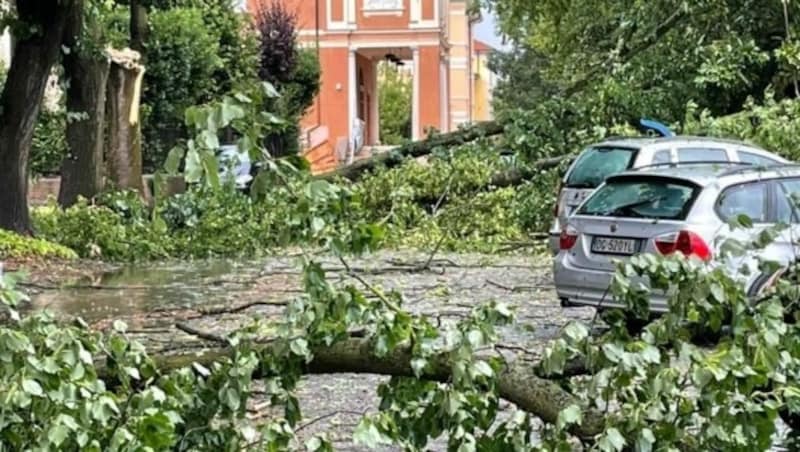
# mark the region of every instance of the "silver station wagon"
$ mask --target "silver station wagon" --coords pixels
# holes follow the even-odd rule
[[[608,291],[616,261],[623,261],[638,253],[680,254],[708,261],[714,265],[722,265],[741,281],[751,296],[772,283],[780,273],[760,274],[757,263],[759,259],[776,262],[785,269],[799,257],[800,219],[791,194],[800,193],[800,166],[784,165],[765,167],[730,164],[694,164],[675,167],[649,168],[627,171],[610,177],[580,205],[569,219],[559,237],[559,251],[554,262],[554,277],[557,293],[563,305],[586,305],[600,308],[617,307]],[[782,230],[776,239],[755,256],[749,255],[734,259],[720,259],[720,246],[727,238],[748,241],[761,231],[778,223],[790,225]],[[662,312],[668,308],[663,297],[654,292],[651,296],[651,311]],[[731,227],[731,221],[743,215],[750,217],[753,228]],[[742,275],[739,271],[743,265],[755,270],[748,276]]]
[[[700,137],[678,136],[658,138],[630,138],[610,139],[590,146],[581,153],[570,166],[562,180],[555,208],[554,219],[550,232],[550,246],[553,254],[557,254],[561,227],[577,206],[609,176],[629,169],[669,163],[714,162],[738,162],[756,165],[771,165],[789,162],[779,156],[754,146],[736,141]]]

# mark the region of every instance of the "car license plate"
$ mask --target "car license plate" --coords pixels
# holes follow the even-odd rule
[[[634,239],[629,239],[606,237],[595,237],[592,242],[591,250],[593,253],[604,254],[633,255],[637,250],[638,240]]]

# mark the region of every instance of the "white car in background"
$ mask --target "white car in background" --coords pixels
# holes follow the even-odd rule
[[[220,180],[226,182],[233,178],[233,182],[237,189],[244,190],[248,187],[253,178],[251,173],[252,169],[251,161],[247,152],[240,152],[237,145],[222,145],[217,152],[217,159],[219,162],[219,170]]]
[[[554,220],[549,233],[550,248],[554,256],[559,250],[559,238],[567,219],[583,201],[590,194],[610,176],[626,170],[654,166],[667,166],[680,163],[739,163],[746,165],[766,166],[789,163],[786,159],[758,147],[737,141],[701,137],[679,136],[668,137],[620,138],[606,140],[588,147],[574,160],[562,179],[554,213]]]

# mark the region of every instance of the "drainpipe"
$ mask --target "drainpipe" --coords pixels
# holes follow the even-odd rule
[[[320,51],[320,25],[319,21],[320,11],[320,0],[315,0],[315,38],[316,52],[319,68],[320,66],[320,78],[321,76],[321,66]],[[318,93],[316,97],[317,97],[317,122],[316,126],[319,127],[321,126],[321,104],[320,93]]]

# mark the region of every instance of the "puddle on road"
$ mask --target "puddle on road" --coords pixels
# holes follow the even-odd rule
[[[248,288],[246,282],[255,279],[263,268],[263,262],[245,262],[226,260],[208,260],[187,262],[130,264],[115,271],[103,274],[93,281],[55,290],[46,290],[31,297],[30,310],[47,308],[56,313],[82,317],[88,321],[145,314],[156,309],[175,309],[226,304],[233,302]]]

